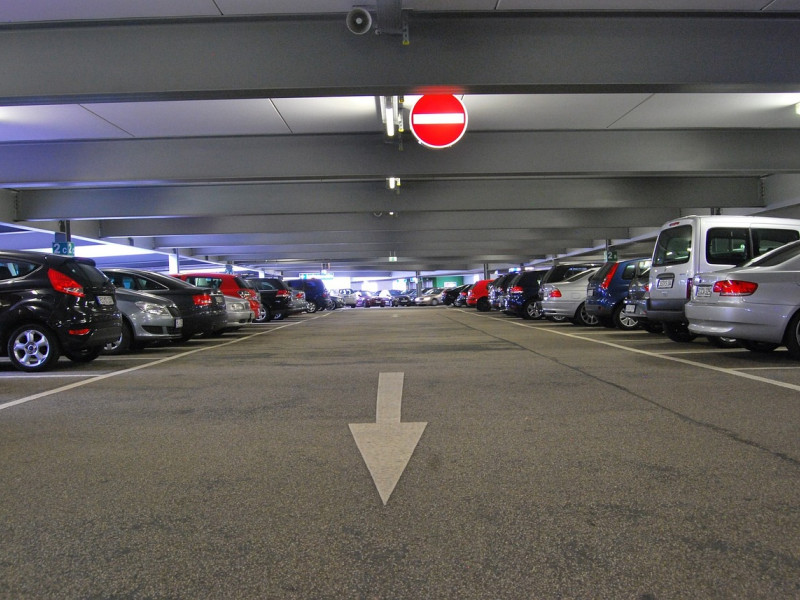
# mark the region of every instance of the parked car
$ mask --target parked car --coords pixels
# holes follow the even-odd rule
[[[510,280],[504,300],[504,313],[519,316],[528,320],[541,319],[542,315],[541,305],[539,295],[540,284],[548,269],[541,270],[531,270],[518,273]]]
[[[256,318],[262,323],[266,318],[266,309],[262,306],[257,289],[240,276],[231,274],[209,273],[180,273],[171,275],[199,287],[207,287],[220,290],[224,296],[238,297],[247,301]]]
[[[0,251],[0,352],[9,358],[14,368],[27,372],[43,371],[54,366],[62,354],[74,362],[89,362],[99,355],[106,343],[116,341],[121,333],[121,315],[116,302],[114,285],[96,268],[94,260],[36,252],[16,251]]]
[[[670,339],[680,342],[690,341],[697,335],[689,330],[684,308],[691,295],[693,278],[696,273],[730,269],[786,243],[800,239],[800,220],[750,216],[707,215],[703,216],[687,216],[664,224],[659,232],[654,249],[650,274],[650,296],[647,306],[648,319],[662,322],[664,331]]]
[[[172,300],[179,308],[183,321],[181,340],[187,340],[196,335],[210,335],[223,331],[227,326],[227,317],[223,293],[213,288],[202,288],[168,275],[138,269],[120,268],[103,268],[103,272],[117,288],[129,289],[137,291],[144,291],[154,295]]]
[[[638,321],[626,313],[624,300],[628,293],[630,284],[637,272],[649,268],[650,258],[641,258],[607,262],[589,278],[586,293],[586,312],[597,317],[601,324],[625,330],[630,330],[638,328]]]
[[[393,301],[391,296],[382,296],[378,293],[369,292],[364,301],[364,307],[383,307],[392,306]]]
[[[454,300],[453,305],[455,307],[462,307],[466,306],[466,303],[469,292],[474,284],[466,284],[461,290],[458,295]]]
[[[226,328],[218,333],[230,332],[238,330],[243,325],[253,322],[255,318],[255,314],[252,309],[249,299],[235,296],[224,295],[227,318],[227,324]]]
[[[384,298],[388,298],[389,302],[388,306],[399,306],[399,299],[403,294],[398,290],[383,290],[379,292],[379,296]]]
[[[355,290],[349,289],[342,295],[342,299],[344,306],[354,308],[359,306],[363,306],[363,296],[360,290]]]
[[[693,279],[692,299],[684,306],[689,323],[688,328],[691,333],[715,337],[728,337],[737,339],[742,346],[754,352],[768,352],[784,344],[793,358],[800,359],[800,295],[798,291],[800,268],[800,240],[783,246],[748,262],[740,267],[705,273],[696,273]]]
[[[398,302],[398,306],[410,306],[414,304],[414,300],[416,296],[416,290],[411,290],[401,293],[397,298]]]
[[[518,272],[509,272],[498,277],[489,284],[488,289],[488,295],[490,307],[491,310],[503,310],[505,303],[505,298],[510,282],[517,277]]]
[[[596,316],[588,314],[586,310],[586,299],[587,283],[590,276],[597,271],[599,267],[595,267],[575,274],[568,278],[556,283],[549,283],[541,285],[542,307],[545,317],[561,317],[568,320],[577,325],[592,326],[599,324],[599,320]]]
[[[470,307],[474,307],[478,310],[483,312],[491,310],[488,297],[488,285],[494,280],[490,279],[485,279],[475,282],[469,291],[466,300],[466,306]]]
[[[577,274],[593,268],[599,268],[603,263],[586,262],[581,263],[560,263],[549,268],[542,277],[540,284],[539,301],[543,299],[541,288],[544,284],[555,283],[567,280]],[[564,320],[564,317],[557,315],[549,315],[547,319],[554,320]]]
[[[307,306],[304,299],[301,303],[295,299],[289,286],[280,277],[264,277],[262,278],[247,278],[247,282],[252,285],[259,293],[261,304],[264,310],[263,318],[257,317],[255,322],[266,322],[272,320],[281,320],[288,316],[304,312]]]
[[[443,304],[448,305],[452,305],[458,297],[462,290],[466,289],[470,285],[468,284],[463,285],[445,289],[443,296]]]
[[[649,298],[650,283],[649,276],[650,267],[648,263],[647,267],[637,268],[637,271],[629,284],[628,290],[624,303],[624,311],[629,318],[635,319],[640,327],[652,333],[658,333],[662,332],[662,326],[660,322],[654,321],[650,321],[647,317],[647,301]]]
[[[116,301],[122,315],[122,324],[120,337],[104,346],[102,353],[112,355],[124,354],[131,351],[141,349],[148,345],[169,343],[179,340],[182,334],[183,318],[177,305],[171,300],[143,292],[139,292],[122,288],[115,289]]]
[[[418,306],[427,305],[432,306],[436,306],[442,303],[442,295],[445,289],[441,288],[429,288],[421,293],[421,294],[414,299],[414,304]]]
[[[329,307],[329,293],[322,280],[314,278],[308,279],[294,279],[285,281],[288,286],[295,289],[304,291],[306,300],[309,305],[309,312],[314,312],[324,310]]]

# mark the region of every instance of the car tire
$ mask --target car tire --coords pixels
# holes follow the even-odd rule
[[[38,324],[26,324],[14,330],[9,338],[7,346],[7,354],[15,368],[25,372],[39,372],[50,368],[57,362],[60,355],[60,350],[56,336],[49,328]]]
[[[273,318],[270,308],[262,305],[259,311],[259,313],[253,321],[257,323],[262,323],[269,322]]]
[[[733,338],[728,337],[716,336],[706,336],[709,343],[714,346],[718,348],[735,348],[740,346],[737,340]]]
[[[663,330],[669,339],[675,342],[682,343],[687,343],[693,341],[697,336],[697,335],[689,331],[686,323],[664,322],[663,325]]]
[[[794,315],[790,321],[785,334],[785,343],[788,349],[790,356],[795,359],[800,360],[800,311]]]
[[[87,348],[76,351],[65,351],[64,354],[70,361],[78,363],[89,363],[96,359],[104,348],[100,346]]]
[[[316,313],[318,309],[315,303],[308,303],[307,306],[306,312],[311,313]]]
[[[521,314],[523,319],[528,320],[537,320],[541,319],[543,315],[541,305],[537,301],[533,300],[527,300],[523,305]]]
[[[599,319],[597,316],[590,314],[586,311],[585,303],[582,303],[578,308],[572,321],[576,325],[590,327],[599,325]]]
[[[131,327],[127,321],[123,320],[121,333],[120,337],[117,341],[106,344],[102,349],[102,353],[106,355],[121,355],[130,352],[133,346],[132,342],[133,338]]]
[[[491,306],[489,303],[488,298],[483,297],[478,299],[476,306],[477,310],[483,312],[488,312],[491,310]]]
[[[739,344],[746,349],[752,352],[759,353],[766,353],[771,352],[779,347],[781,345],[774,343],[757,341],[745,340],[739,340]]]
[[[612,319],[614,326],[619,329],[626,331],[634,330],[639,328],[639,323],[636,319],[625,314],[624,309],[625,304],[621,304],[613,311]]]
[[[272,314],[272,318],[271,320],[279,321],[284,319],[286,315],[282,312],[276,312]]]
[[[432,298],[430,305],[433,306],[437,306],[439,304],[438,300],[434,298],[433,300]]]

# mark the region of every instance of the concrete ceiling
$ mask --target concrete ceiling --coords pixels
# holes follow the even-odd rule
[[[120,243],[158,252],[126,258],[97,258],[103,264],[135,263],[166,270],[168,253],[292,274],[317,270],[326,262],[336,274],[394,277],[437,272],[482,272],[597,251],[609,239],[623,253],[645,252],[658,225],[681,214],[718,212],[800,215],[800,63],[800,0],[647,1],[423,0],[402,3],[409,44],[396,32],[356,36],[347,31],[343,19],[354,3],[335,0],[89,0],[74,4],[53,0],[24,0],[2,8],[0,38],[0,246],[46,248],[65,219],[80,244]],[[452,149],[434,150],[418,145],[408,130],[407,113],[422,93],[443,92],[461,96],[469,114],[469,131]],[[402,96],[407,132],[390,139],[384,134],[379,97]],[[379,22],[398,7],[391,0],[373,2]],[[400,192],[387,190],[387,177],[401,178]]]

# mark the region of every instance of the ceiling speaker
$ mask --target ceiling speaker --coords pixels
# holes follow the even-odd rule
[[[372,26],[372,17],[368,11],[360,7],[355,7],[347,14],[346,23],[348,30],[354,34],[359,35],[367,33]]]

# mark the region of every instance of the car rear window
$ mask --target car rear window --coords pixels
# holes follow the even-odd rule
[[[103,285],[109,280],[103,273],[92,264],[85,263],[77,260],[68,260],[58,267],[58,270],[62,271],[72,276],[75,280],[84,285],[88,284],[93,285]]]
[[[706,255],[708,263],[715,264],[735,265],[740,264],[747,260],[752,254],[750,247],[749,232],[748,228],[710,228],[706,236]]]
[[[656,242],[653,259],[654,266],[660,266],[685,263],[688,262],[691,255],[691,247],[692,225],[683,225],[661,231]]]

